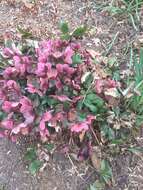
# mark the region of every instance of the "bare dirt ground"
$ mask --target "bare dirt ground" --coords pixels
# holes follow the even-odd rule
[[[116,19],[103,12],[97,12],[94,8],[94,1],[90,0],[45,0],[37,1],[35,6],[28,4],[28,0],[19,1],[9,0],[0,0],[0,39],[2,39],[6,31],[11,32],[13,36],[17,36],[16,27],[20,26],[31,31],[33,35],[39,38],[48,38],[58,33],[57,25],[61,19],[65,20],[70,24],[72,28],[81,24],[85,23],[92,28],[92,32],[83,40],[84,45],[89,48],[93,47],[96,51],[101,52],[105,51],[108,43],[113,39],[116,34],[118,34],[113,47],[110,52],[109,56],[116,56],[121,64],[127,64],[128,57],[122,54],[124,49],[130,41],[137,39],[138,35],[140,35],[143,27],[143,23],[142,23],[138,32],[133,29],[132,25],[129,25],[127,20],[119,21]],[[83,190],[87,189],[88,184],[96,179],[96,172],[92,169],[87,168],[86,163],[78,163],[73,166],[69,159],[64,157],[62,154],[58,153],[54,154],[50,160],[46,169],[44,172],[33,177],[28,173],[23,160],[23,153],[13,144],[5,140],[0,140],[0,190],[55,190]],[[137,157],[130,154],[124,154],[116,157],[111,161],[113,169],[114,179],[115,181],[114,186],[106,189],[113,190],[143,190],[143,161]]]

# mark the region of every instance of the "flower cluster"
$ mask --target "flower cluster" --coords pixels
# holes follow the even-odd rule
[[[57,40],[47,40],[49,41],[39,42],[38,46],[31,50],[23,51],[16,48],[3,48],[3,57],[8,60],[11,60],[11,64],[4,69],[0,81],[0,107],[1,111],[4,115],[0,122],[0,137],[7,137],[14,141],[15,141],[19,135],[26,135],[30,133],[38,133],[43,141],[46,141],[52,133],[57,133],[64,128],[72,132],[79,133],[83,131],[87,131],[95,118],[90,112],[86,114],[86,116],[82,121],[78,116],[77,104],[83,97],[80,92],[81,90],[81,79],[85,66],[89,61],[89,55],[82,50],[79,44]],[[74,56],[79,58],[80,54],[80,63],[77,61],[73,61]]]

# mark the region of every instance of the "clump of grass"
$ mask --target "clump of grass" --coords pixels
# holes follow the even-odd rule
[[[138,25],[140,21],[140,11],[141,7],[143,4],[143,0],[119,0],[121,1],[113,0],[108,1],[110,2],[103,3],[97,6],[95,4],[95,7],[96,9],[102,11],[100,10],[108,11],[111,15],[116,16],[118,16],[119,19],[121,16],[129,18],[129,19],[131,22],[133,26],[136,31],[138,30]]]

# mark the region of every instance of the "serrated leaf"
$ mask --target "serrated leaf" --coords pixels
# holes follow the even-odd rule
[[[42,163],[38,160],[34,160],[29,166],[29,170],[32,175],[35,175],[40,168]]]
[[[7,114],[1,111],[0,112],[0,121],[4,119],[7,115]]]
[[[67,33],[68,34],[62,34],[61,37],[62,40],[70,40],[71,36]]]
[[[85,81],[84,83],[83,83],[86,88],[88,89],[91,84],[92,84],[93,78],[92,74],[90,73],[86,76]]]
[[[60,25],[60,29],[63,34],[67,34],[69,31],[68,23],[66,22],[61,22]]]
[[[54,144],[48,143],[49,144],[45,144],[44,146],[49,152],[53,150],[54,148]]]
[[[96,180],[95,183],[94,182],[91,186],[90,184],[89,190],[104,190],[105,186],[106,185],[102,182],[98,180]]]
[[[85,99],[84,104],[87,108],[89,108],[90,111],[94,113],[98,112],[97,111],[97,107],[86,100]]]
[[[73,64],[81,64],[82,63],[82,59],[80,54],[75,54],[75,56],[74,54],[72,58]]]
[[[101,151],[100,151],[96,149],[96,150],[93,151],[91,156],[91,160],[92,164],[97,171],[100,171],[101,161]]]
[[[112,170],[108,162],[109,161],[103,160],[102,159],[101,164],[100,173],[103,180],[109,185],[111,184],[112,176]]]
[[[84,83],[87,79],[88,76],[91,75],[91,72],[88,72],[84,73],[84,74],[81,79],[81,82]]]
[[[115,139],[111,141],[111,144],[115,145],[119,145],[124,143],[123,139]]]
[[[31,161],[35,160],[36,158],[36,152],[35,148],[31,148],[26,152],[25,157],[25,159]]]
[[[90,185],[90,186],[89,190],[97,190],[95,186],[94,185]]]
[[[79,27],[73,31],[72,36],[76,38],[81,37],[84,35],[87,30],[86,26],[82,26],[80,27]]]
[[[23,29],[18,26],[17,29],[20,34],[21,34],[23,38],[31,38],[32,37],[32,33],[27,30]]]
[[[141,147],[131,147],[133,148],[128,148],[129,151],[139,156],[141,156],[142,153],[143,155],[143,148]]]

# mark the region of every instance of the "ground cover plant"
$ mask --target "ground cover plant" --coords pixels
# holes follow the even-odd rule
[[[140,22],[140,16],[141,12],[140,10],[142,9],[143,1],[141,0],[121,0],[117,1],[115,0],[111,0],[113,1],[108,1],[98,5],[95,5],[95,8],[98,10],[103,10],[109,12],[111,15],[116,16],[117,16],[119,20],[124,20],[122,19],[127,18],[128,20],[132,25],[136,31],[138,31]]]
[[[14,43],[8,37],[5,42],[5,47],[1,47],[1,78],[0,83],[1,87],[0,92],[0,121],[0,137],[6,137],[16,142],[22,136],[32,135],[37,137],[37,142],[41,141],[48,150],[51,149],[51,144],[46,144],[52,142],[58,142],[61,138],[64,143],[63,151],[66,153],[71,151],[71,147],[77,146],[76,152],[78,160],[85,160],[90,157],[96,170],[97,170],[100,176],[100,181],[97,181],[96,184],[91,185],[90,189],[99,186],[107,184],[109,187],[112,183],[112,172],[108,161],[104,159],[101,161],[93,156],[94,148],[97,146],[106,153],[108,146],[108,151],[113,153],[117,151],[117,146],[120,148],[124,143],[129,144],[132,139],[137,128],[136,122],[143,124],[140,112],[138,115],[141,122],[137,121],[135,106],[137,100],[140,107],[142,104],[140,93],[136,93],[138,89],[142,87],[142,78],[140,78],[142,71],[142,49],[139,61],[135,58],[136,63],[130,74],[127,79],[127,83],[121,79],[117,79],[111,75],[115,65],[105,65],[99,60],[99,56],[94,50],[87,50],[83,48],[81,43],[76,43],[77,39],[81,38],[86,31],[86,27],[80,27],[70,32],[67,23],[61,23],[60,27],[62,32],[61,38],[56,39],[52,39],[45,41],[24,40]],[[28,150],[26,157],[32,162],[29,167],[30,172],[34,175],[41,166],[41,162],[36,157],[35,147]],[[21,30],[23,38],[30,35]],[[134,89],[127,88],[133,83],[135,84]],[[131,152],[140,149],[130,149]]]

